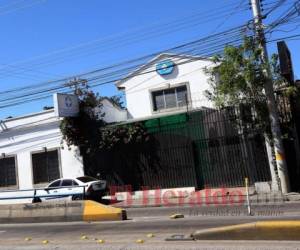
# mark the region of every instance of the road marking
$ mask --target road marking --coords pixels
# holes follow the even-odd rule
[[[7,231],[0,231],[0,233],[5,233]]]

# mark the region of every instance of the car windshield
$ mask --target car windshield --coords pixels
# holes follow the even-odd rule
[[[99,181],[97,179],[89,176],[85,176],[76,178],[77,179],[80,181],[85,183],[93,181]]]

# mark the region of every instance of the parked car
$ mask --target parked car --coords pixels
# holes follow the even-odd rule
[[[66,178],[55,180],[48,185],[48,186],[41,190],[37,190],[36,195],[37,197],[33,199],[32,203],[46,201],[67,199],[68,200],[79,200],[84,199],[100,201],[103,196],[107,194],[107,184],[105,180],[99,180],[95,178],[88,176],[81,176],[83,177],[71,178]]]

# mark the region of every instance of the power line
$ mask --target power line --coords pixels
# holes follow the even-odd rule
[[[16,73],[22,73],[26,72],[26,68],[31,67],[31,72],[33,67],[38,68],[49,66],[53,64],[61,63],[67,60],[73,59],[83,55],[87,56],[94,53],[108,50],[109,49],[113,49],[144,40],[171,33],[198,25],[203,24],[203,22],[215,20],[223,17],[222,13],[226,13],[230,10],[230,6],[224,6],[222,7],[208,12],[200,12],[184,18],[170,22],[157,26],[151,26],[146,29],[134,29],[134,32],[129,33],[129,38],[125,36],[129,32],[123,32],[119,34],[105,38],[98,39],[68,48],[63,49],[46,54],[45,55],[36,57],[32,59],[17,63],[9,64],[9,65],[17,67],[22,63],[28,62],[21,70],[14,70],[10,69],[8,70],[4,67],[0,72],[4,76],[16,76]],[[60,55],[50,59],[48,57],[54,55]]]
[[[26,96],[22,97],[20,101],[18,100],[12,100],[14,101],[0,106],[0,108],[8,107],[17,105],[36,100],[45,99],[49,97],[49,91],[51,90],[47,90],[47,93],[44,95],[40,95],[34,98],[30,97],[26,99]],[[113,83],[119,80],[124,79],[123,77],[121,78],[117,78],[111,79],[107,81],[102,82],[93,84],[92,83],[98,80],[96,77],[94,78],[88,79],[92,88],[99,86],[108,84]],[[65,88],[60,87],[58,88],[56,88],[52,89],[52,93],[55,93],[57,89],[64,90],[64,93],[69,93],[73,91],[71,90],[66,90],[70,88],[64,87]],[[156,70],[151,70],[138,74],[137,74],[134,76],[145,74],[147,74],[155,71]],[[191,61],[179,62],[181,63],[176,63],[176,65],[179,65],[192,62],[194,60],[189,60]],[[38,94],[42,94],[44,93],[40,93]]]
[[[240,34],[242,28],[246,28],[244,27],[246,26],[242,25],[218,34],[213,35],[209,36],[187,43],[165,50],[166,52],[179,51],[182,49],[186,48],[189,46],[198,46],[202,44],[202,46],[207,46],[206,43],[212,44],[213,42],[217,42],[222,41],[222,43],[224,43],[224,39],[229,37],[231,35],[235,35]],[[143,64],[145,60],[149,59],[164,51],[158,51],[160,52],[152,53],[149,55],[144,56],[136,58],[131,60],[127,60],[123,62],[111,65],[106,67],[76,75],[76,76],[80,77],[84,77],[88,74],[97,73],[109,70],[120,66],[125,65],[131,64],[140,61],[141,64]],[[75,76],[70,76],[72,77],[66,77],[62,79],[58,80],[50,81],[32,85],[20,88],[17,88],[0,92],[0,94],[4,94],[7,95],[8,93],[20,90],[22,91],[34,87],[43,87],[52,83],[57,83],[62,81],[66,81]]]
[[[268,11],[265,15],[264,13],[264,17],[270,16],[268,15],[284,4],[287,0],[279,0],[278,2],[274,4],[274,7],[273,5],[269,11],[268,9]]]
[[[287,36],[278,38],[271,40],[270,40],[266,43],[269,43],[278,41],[283,40],[290,40],[295,38],[300,37],[300,34],[296,34],[296,35]],[[294,39],[297,40],[299,39]]]
[[[13,102],[10,102],[6,104],[0,106],[0,108],[1,108],[18,105],[23,103],[31,101],[36,100],[44,99],[49,97],[49,91],[55,91],[59,89],[62,90],[66,90],[66,87],[59,86],[51,89],[47,89],[47,95],[45,96],[39,96],[35,98],[29,97],[31,98],[25,99],[23,99],[27,96],[22,95],[22,100],[15,100],[14,98]],[[102,82],[94,84],[93,82],[99,80],[99,76],[95,76],[87,79],[90,83],[92,88],[93,87],[94,87],[107,84],[116,82],[117,81],[122,79],[126,79],[126,77],[125,77],[110,79],[107,81]],[[180,65],[183,64],[188,63],[195,60],[194,57],[193,59],[182,62],[176,63],[176,65]],[[138,75],[147,74],[155,71],[155,69],[153,70],[151,70],[137,74],[134,76]],[[29,96],[33,95],[33,94],[37,95],[38,94],[42,94],[46,91],[41,91],[43,92],[35,93],[30,93]],[[216,52],[218,51],[214,50],[210,55],[212,55]],[[236,42],[240,42],[241,41],[241,37],[240,39],[236,40]],[[8,101],[7,98],[6,100],[2,100],[2,102]],[[219,48],[219,52],[221,52],[221,51]],[[102,76],[100,76],[100,80]],[[224,46],[223,44],[223,46],[222,49]]]
[[[113,67],[108,67],[104,69],[103,68],[99,70],[94,71],[79,75],[78,77],[86,77],[88,75],[96,73],[100,71],[100,72],[106,69],[112,68]],[[123,69],[126,71],[124,72],[125,74],[127,70],[132,70],[132,68],[135,68],[139,65],[135,65],[131,66],[128,68]],[[185,52],[192,52],[192,50],[188,50],[190,51],[182,51]],[[7,94],[7,91],[1,93],[5,94],[3,93]],[[113,72],[109,72],[106,74],[110,74]],[[224,46],[222,43],[222,47]],[[15,90],[18,91],[18,90],[19,89]],[[65,78],[64,80],[66,80]],[[44,84],[43,85],[44,87]],[[23,89],[24,91],[24,88]]]
[[[2,6],[0,6],[0,15],[8,14],[19,10],[32,7],[38,4],[40,4],[46,2],[46,0],[36,0],[30,3],[27,3],[30,1],[26,0],[21,0]],[[18,5],[18,3],[23,3],[25,4]]]
[[[107,79],[107,77],[111,77],[110,78],[118,76],[121,79],[128,71],[133,70],[146,61],[142,60],[138,65],[134,64],[128,67],[119,69],[114,71],[109,71],[104,74],[101,72],[105,71],[104,72],[108,69],[114,69],[115,66],[108,67],[100,69],[86,73],[76,76],[81,78],[84,77],[90,77],[86,79],[91,81]],[[10,90],[13,91],[21,92],[19,95],[14,95],[7,98],[8,91],[2,92],[2,94],[6,94],[4,99],[1,99],[2,102],[13,101],[17,101],[18,98],[24,100],[24,97],[37,95],[38,94],[62,90],[66,88],[65,84],[63,84],[58,80],[59,85],[53,87],[40,90],[39,89],[24,93],[24,88],[20,91],[18,89]],[[175,47],[167,52],[173,51],[177,53],[180,52],[187,53],[191,53],[197,49],[194,48],[200,42],[206,39],[200,39],[200,40]],[[208,49],[214,49],[214,53],[218,47],[222,48],[229,42],[234,42],[237,40],[231,40],[224,44],[224,40],[220,45],[212,46]],[[196,54],[203,53],[206,51],[204,50],[200,51],[196,51]],[[149,55],[152,57],[158,54],[163,53],[161,52]],[[149,58],[149,56],[141,58],[144,59]],[[187,46],[193,46],[187,48],[190,50],[186,50]],[[234,30],[227,33],[231,34]],[[184,51],[180,50],[180,49],[184,48]],[[98,75],[96,73],[102,73],[102,74]],[[45,86],[44,82],[41,86]],[[240,37],[237,41],[241,40]],[[133,59],[132,62],[136,62]],[[64,82],[67,79],[63,79]],[[122,62],[120,65],[123,66]],[[140,58],[137,59],[140,60]]]
[[[241,0],[240,2],[228,16],[227,14],[224,21],[223,21],[215,27],[215,29],[210,33],[215,33],[219,28],[223,26],[225,22],[229,20],[233,15],[237,14],[238,11],[241,7],[243,3],[244,5],[244,0]]]
[[[92,88],[103,85],[116,82],[117,81],[124,78],[124,74],[144,64],[146,60],[159,54],[165,52],[184,52],[196,55],[203,55],[208,56],[217,53],[221,53],[225,45],[239,45],[242,40],[241,33],[247,28],[243,25],[217,34],[199,39],[199,40],[177,46],[168,50],[158,52],[145,56],[113,65],[77,75],[73,76],[74,77],[87,77],[88,81]],[[66,78],[46,82],[21,88],[17,88],[0,93],[0,95],[7,94],[20,93],[20,95],[14,95],[11,97],[5,98],[0,100],[1,103],[0,108],[13,106],[37,100],[49,98],[49,96],[53,91],[62,90],[60,91],[70,92],[63,82],[67,81],[73,77],[66,77]],[[289,12],[273,22],[277,26],[283,25],[291,21],[291,17],[293,17],[294,9],[293,12]],[[281,39],[294,39],[300,36],[300,34],[288,37],[280,38],[268,41],[268,43],[280,40]],[[122,67],[128,63],[130,63],[129,67]],[[177,66],[181,63],[189,63],[187,62],[178,62]],[[52,87],[46,87],[51,84],[55,85]],[[25,91],[30,91],[24,96]],[[154,71],[144,72],[146,74]],[[224,42],[227,38],[229,42]]]
[[[288,8],[290,9],[285,10],[284,13],[283,13],[269,25],[266,31],[267,33],[272,31],[275,28],[281,25],[289,23],[290,21],[299,16],[299,11],[297,8],[296,2],[295,2]]]

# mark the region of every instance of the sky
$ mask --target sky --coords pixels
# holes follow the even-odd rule
[[[210,35],[245,23],[253,17],[247,0],[217,0],[213,1],[205,0],[151,0],[117,0],[113,1],[101,0],[0,0],[0,28],[1,32],[0,49],[0,120],[10,116],[14,117],[40,111],[46,106],[53,106],[52,97],[38,101],[15,106],[1,108],[9,94],[10,89],[19,88],[75,75],[118,63],[134,58],[160,51]],[[300,40],[286,40],[292,54],[295,75],[300,79],[300,63],[299,59],[300,49]],[[300,33],[296,22],[289,26],[276,30],[269,39],[288,36]],[[112,83],[93,89],[103,96],[109,96],[121,94]],[[293,4],[297,0],[286,0],[285,4],[272,12],[264,22],[269,23]],[[263,0],[265,12],[279,0]],[[269,54],[276,52],[276,43],[268,44]],[[184,25],[173,26],[176,21]],[[153,35],[149,32],[154,30]]]

